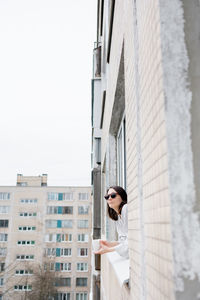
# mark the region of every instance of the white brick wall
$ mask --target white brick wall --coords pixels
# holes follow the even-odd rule
[[[168,169],[166,139],[166,126],[165,122],[163,82],[160,36],[159,1],[137,1],[135,10],[133,0],[122,1],[117,0],[115,6],[112,43],[107,85],[107,94],[102,137],[102,156],[104,161],[108,144],[109,128],[111,120],[119,66],[123,41],[124,41],[125,84],[126,136],[127,150],[126,154],[127,164],[127,184],[129,215],[130,277],[130,299],[173,299],[172,260],[169,189],[168,184]],[[102,266],[102,284],[108,280],[106,270]]]

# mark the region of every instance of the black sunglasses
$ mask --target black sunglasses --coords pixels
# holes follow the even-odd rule
[[[103,197],[107,200],[111,197],[113,200],[117,195],[117,193],[112,193],[108,195],[106,195]]]

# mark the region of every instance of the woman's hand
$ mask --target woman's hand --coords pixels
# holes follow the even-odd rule
[[[93,253],[98,254],[103,254],[114,251],[114,249],[110,247],[109,248],[106,244],[105,246],[105,243],[103,243],[107,241],[100,241],[100,249],[97,251]]]
[[[105,240],[101,240],[99,241],[100,245],[100,249],[97,251],[93,253],[98,254],[104,254],[106,253],[115,251],[114,245],[115,246],[119,244],[118,242],[109,242]]]
[[[110,242],[105,240],[100,240],[100,245],[104,245],[108,247],[113,247],[118,245],[120,243],[116,241],[114,241]]]

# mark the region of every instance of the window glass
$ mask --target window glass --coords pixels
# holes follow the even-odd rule
[[[89,224],[88,220],[78,220],[78,228],[88,228]]]

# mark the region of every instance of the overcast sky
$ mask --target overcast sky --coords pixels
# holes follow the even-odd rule
[[[90,185],[91,122],[91,89],[92,67],[92,52],[96,34],[96,0],[0,0],[0,145],[0,185],[15,185],[17,173],[36,176],[44,173],[48,173],[48,185]]]

